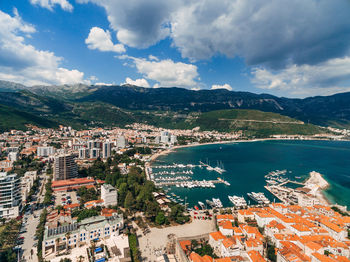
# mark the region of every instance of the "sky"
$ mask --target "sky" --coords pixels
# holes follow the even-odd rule
[[[56,85],[81,83],[88,84],[131,84],[150,88],[167,87],[181,87],[194,90],[223,88],[235,91],[245,91],[289,97],[302,97],[331,94],[350,91],[350,0],[271,0],[267,1],[255,0],[127,0],[0,0],[0,79],[29,85]]]

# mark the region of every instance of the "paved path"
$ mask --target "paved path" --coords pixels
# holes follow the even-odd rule
[[[163,252],[166,245],[168,241],[168,234],[175,234],[176,237],[187,237],[200,235],[216,231],[214,220],[193,220],[191,223],[183,225],[169,227],[158,229],[160,228],[150,228],[151,231],[144,236],[142,232],[139,228],[137,232],[138,238],[140,251],[144,261],[156,261],[157,256],[160,256]]]

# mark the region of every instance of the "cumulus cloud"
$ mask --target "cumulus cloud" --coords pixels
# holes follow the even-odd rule
[[[52,12],[55,5],[59,5],[63,10],[71,12],[73,10],[73,6],[66,0],[30,0],[31,4],[41,6],[41,7],[49,9]]]
[[[133,85],[142,87],[146,87],[146,88],[150,87],[150,86],[147,80],[142,78],[143,79],[139,79],[133,80],[131,78],[127,77],[125,81],[125,84]]]
[[[198,85],[199,76],[198,75],[197,66],[180,62],[175,62],[170,59],[162,60],[148,60],[144,58],[137,58],[125,55],[118,58],[125,59],[130,59],[133,63],[139,73],[143,75],[146,78],[158,82],[161,87],[194,87]]]
[[[111,35],[109,31],[108,30],[104,31],[104,30],[98,27],[93,27],[92,29],[91,27],[88,37],[85,41],[89,49],[96,49],[102,51],[109,51],[118,53],[122,53],[126,51],[124,45],[120,44],[113,44],[112,40],[111,39]]]
[[[225,89],[231,91],[234,89],[228,84],[223,84],[225,85],[212,85],[211,89],[213,90],[220,89]]]
[[[137,0],[78,0],[78,2],[83,3],[91,2],[103,7],[106,10],[108,19],[111,27],[117,33],[117,37],[120,42],[131,47],[146,48],[167,37],[170,33],[169,22],[169,18],[171,14],[176,8],[181,1],[175,0],[168,0],[164,1],[156,0],[149,0],[145,1]]]
[[[260,67],[253,68],[252,73],[253,77],[252,82],[255,86],[259,88],[280,91],[298,96],[306,96],[318,94],[329,95],[338,92],[350,91],[350,57],[348,57],[331,59],[325,62],[314,65],[293,65],[281,70],[270,70]]]
[[[336,1],[320,0],[303,1],[299,0],[273,0],[269,1],[251,0],[205,0],[201,1],[191,1],[191,4],[181,7],[172,17],[171,26],[174,45],[178,47],[183,56],[197,60],[209,58],[217,54],[222,54],[230,57],[239,56],[244,58],[248,65],[266,64],[275,68],[280,68],[290,64],[313,64],[336,57],[342,56],[349,50],[350,36],[350,22],[349,18],[350,2],[345,0]]]
[[[71,70],[61,67],[62,58],[55,56],[54,52],[38,50],[33,46],[25,43],[25,36],[29,36],[35,32],[35,28],[22,20],[15,11],[15,16],[11,16],[8,14],[0,11],[0,78],[4,80],[14,81],[29,85],[42,84],[61,84],[84,83],[88,83],[90,82],[84,79],[84,73],[77,70]]]

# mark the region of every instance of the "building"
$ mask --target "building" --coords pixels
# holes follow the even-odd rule
[[[21,179],[21,192],[22,200],[23,204],[27,199],[31,189],[33,186],[34,182],[37,178],[37,171],[27,171]]]
[[[18,160],[18,152],[9,152],[8,155],[8,160],[13,163],[14,162]]]
[[[127,142],[124,136],[119,136],[117,139],[117,145],[116,143],[117,148],[125,148],[127,144]]]
[[[19,214],[22,208],[21,186],[19,178],[17,178],[17,174],[8,174],[5,172],[1,172],[0,175],[0,218],[16,218]]]
[[[91,178],[76,178],[74,179],[65,180],[53,181],[52,183],[52,187],[53,191],[69,191],[77,189],[81,187],[88,187],[86,188],[94,187],[95,183],[95,180]]]
[[[54,166],[54,180],[65,180],[77,177],[78,173],[78,169],[76,164],[72,155],[62,155],[55,157]]]
[[[105,184],[101,186],[101,198],[104,202],[104,206],[108,207],[109,206],[113,206],[117,205],[118,201],[117,203],[118,196],[117,193],[117,189],[109,184]]]
[[[89,149],[85,148],[80,148],[79,151],[79,159],[85,159],[89,158]]]
[[[86,218],[80,222],[62,226],[59,226],[55,228],[50,228],[46,227],[44,232],[44,236],[42,244],[43,256],[45,257],[59,250],[63,249],[67,246],[70,246],[72,248],[78,247],[84,244],[89,244],[91,240],[109,239],[107,238],[117,237],[119,234],[119,230],[123,228],[123,218],[118,215],[114,215],[110,217],[100,216]]]
[[[47,157],[52,156],[55,154],[55,150],[54,147],[50,146],[45,146],[43,147],[38,147],[37,150],[37,156],[40,157]]]
[[[107,158],[111,156],[111,143],[109,142],[104,142],[102,148],[102,158]]]
[[[100,151],[102,151],[98,148],[94,148],[90,150],[90,158],[95,159],[100,157]]]
[[[89,140],[88,143],[88,148],[90,149],[97,148],[101,148],[101,142],[92,140]]]
[[[171,134],[170,132],[166,131],[162,131],[160,135],[159,142],[163,144],[175,144],[177,142],[177,138],[176,136]]]

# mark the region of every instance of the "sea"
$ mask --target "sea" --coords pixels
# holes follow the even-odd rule
[[[185,202],[191,207],[198,205],[198,201],[204,202],[208,199],[219,198],[225,207],[233,206],[229,200],[228,195],[244,196],[248,203],[247,192],[262,192],[272,201],[279,201],[263,187],[266,185],[265,177],[269,172],[277,170],[288,170],[283,176],[291,180],[303,182],[308,178],[311,171],[320,172],[329,183],[330,187],[324,191],[324,194],[331,203],[350,206],[350,142],[346,141],[283,140],[263,140],[265,141],[241,142],[225,144],[214,144],[179,148],[166,155],[161,155],[151,166],[158,166],[178,164],[186,164],[199,165],[199,160],[214,167],[218,165],[227,171],[221,174],[200,167],[176,169],[169,168],[153,169],[154,173],[165,171],[170,171],[192,170],[193,174],[189,175],[193,180],[214,180],[219,177],[229,182],[230,186],[217,183],[215,188],[200,188],[164,187],[167,193],[183,203]],[[168,175],[155,175],[159,177]]]

